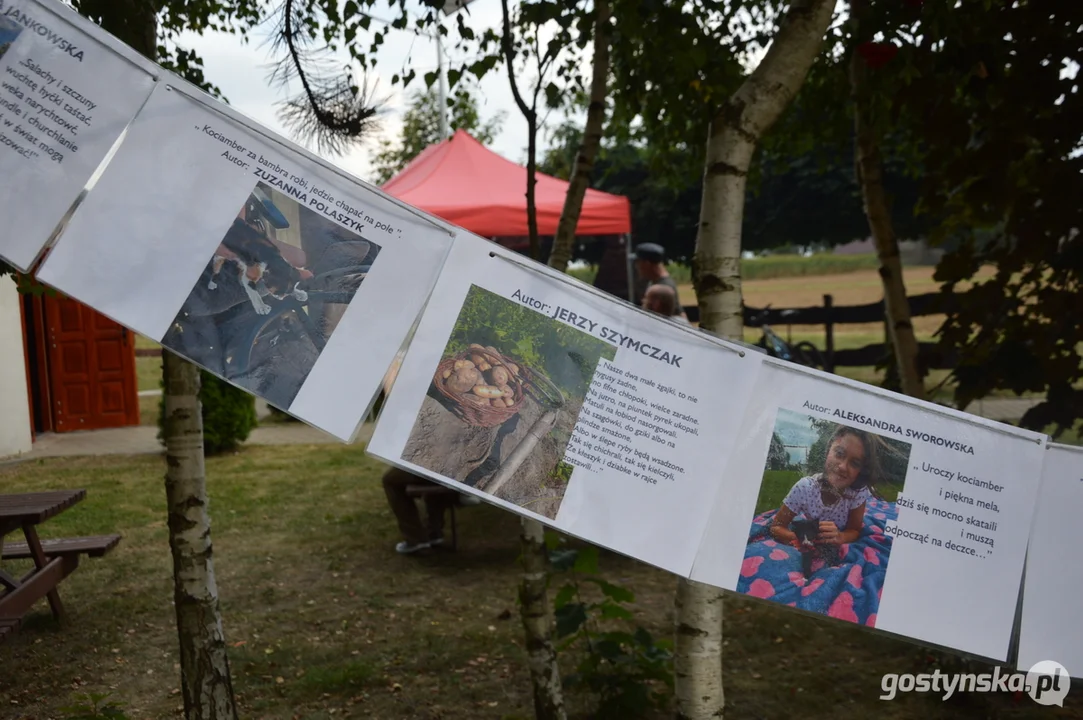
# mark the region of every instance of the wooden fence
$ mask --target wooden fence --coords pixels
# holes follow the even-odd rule
[[[872,366],[891,361],[890,350],[886,342],[886,320],[883,300],[872,304],[849,306],[834,306],[832,295],[823,295],[823,305],[785,309],[744,307],[744,323],[746,327],[797,325],[822,325],[825,329],[825,345],[824,358],[827,372],[833,372],[836,367],[853,367]],[[842,324],[876,323],[885,323],[885,342],[852,349],[835,349],[834,326]],[[953,369],[957,363],[956,352],[946,352],[934,343],[919,343],[919,363],[922,370],[935,369]],[[945,313],[945,298],[937,292],[908,297],[912,318]],[[683,306],[690,322],[697,322],[699,318],[699,306]]]
[[[835,349],[834,344],[834,326],[844,324],[886,323],[883,300],[872,304],[849,306],[834,306],[832,295],[823,295],[823,305],[785,309],[744,307],[744,323],[746,327],[797,325],[819,325],[825,327],[825,349],[823,354],[827,372],[834,372],[835,367],[855,367],[874,366],[892,360],[886,342],[852,349]],[[929,369],[953,369],[957,363],[956,352],[946,352],[933,343],[919,343],[919,362],[922,372]],[[912,318],[945,313],[945,299],[937,292],[908,297]],[[136,348],[136,357],[161,357],[161,348]],[[699,318],[699,306],[683,306],[690,322],[697,322]]]

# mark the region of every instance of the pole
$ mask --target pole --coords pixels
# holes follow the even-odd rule
[[[443,44],[439,27],[437,27],[435,36],[437,45],[439,82],[438,89],[439,121],[439,129],[441,141],[446,139],[449,135],[447,99],[448,101],[448,91]]]

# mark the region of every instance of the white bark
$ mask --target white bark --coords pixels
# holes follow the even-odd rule
[[[722,640],[722,592],[717,588],[682,578],[678,582],[676,601],[675,683],[678,690],[676,697],[676,717],[680,720],[695,720],[724,717],[724,699],[721,666]]]
[[[796,95],[820,49],[822,40],[831,20],[836,0],[793,0],[785,15],[779,31],[762,61],[712,120],[707,148],[700,222],[694,259],[693,276],[700,312],[700,327],[732,339],[743,338],[743,303],[740,272],[741,236],[748,168],[758,143]],[[681,720],[699,720],[722,717],[724,712],[721,653],[722,631],[722,598],[719,590],[681,579],[677,593],[675,672],[677,715]]]
[[[187,720],[236,720],[237,716],[221,620],[212,557],[204,466],[202,417],[198,396],[200,380],[198,367],[165,350],[163,359],[166,460],[167,467],[165,479],[167,514],[174,574],[174,600],[179,642],[182,692]],[[155,61],[157,46],[157,19],[155,6],[145,2],[114,2],[107,5],[111,12],[103,15],[102,26],[149,59]]]
[[[882,280],[888,333],[895,357],[903,392],[910,396],[924,399],[925,392],[918,365],[919,346],[914,332],[903,275],[898,243],[892,225],[890,211],[883,184],[882,161],[876,130],[871,116],[872,108],[867,65],[856,51],[852,51],[850,62],[851,93],[854,107],[855,137],[855,175],[861,190],[865,212],[880,262],[879,274]]]
[[[220,614],[213,562],[205,478],[201,409],[198,397],[200,378],[197,367],[166,350],[163,354],[165,381],[165,431],[167,471],[165,479],[171,547],[174,569],[174,599],[180,648],[181,682],[186,718],[190,720],[236,720],[237,716]]]
[[[559,220],[548,265],[564,273],[572,255],[577,226],[586,192],[589,187],[603,132],[605,116],[609,67],[610,22],[611,14],[609,0],[595,0],[594,54],[590,98],[584,131],[576,156],[561,216]]]
[[[552,628],[553,622],[548,599],[548,558],[544,538],[544,526],[538,521],[523,517],[521,521],[521,560],[523,568],[519,592],[521,619],[524,627],[528,662],[532,681],[535,716],[537,720],[566,720],[566,715],[556,651],[552,642]]]
[[[740,265],[741,233],[748,168],[758,142],[796,95],[820,49],[823,38],[832,16],[836,0],[794,0],[786,12],[778,33],[760,64],[726,103],[712,121],[708,142],[699,231],[694,262],[694,281],[700,309],[700,327],[731,338],[742,338],[743,328]]]

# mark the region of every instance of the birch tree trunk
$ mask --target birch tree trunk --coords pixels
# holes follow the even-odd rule
[[[589,187],[602,136],[605,117],[609,68],[610,25],[611,11],[608,0],[595,0],[594,52],[590,98],[585,126],[573,167],[568,189],[553,244],[548,265],[564,273],[572,256],[577,226],[586,192]]]
[[[180,648],[181,682],[186,718],[190,720],[235,720],[237,716],[221,619],[213,563],[204,467],[202,420],[199,399],[200,377],[198,367],[165,350],[163,357],[165,384],[165,431],[167,471],[165,480],[171,548],[174,570],[174,600]]]
[[[166,460],[165,488],[174,576],[174,598],[180,654],[181,679],[186,719],[191,720],[236,720],[237,716],[221,620],[212,557],[204,466],[202,417],[199,400],[200,376],[197,367],[166,350],[163,354]],[[83,2],[83,11],[102,17],[102,27],[152,61],[156,59],[158,4],[143,0],[106,0],[102,2]]]
[[[532,680],[535,717],[539,720],[566,720],[566,714],[556,650],[552,641],[552,630],[553,622],[548,599],[548,557],[544,539],[544,526],[536,520],[521,518],[521,559],[523,571],[519,589],[520,613],[525,633],[527,657]]]
[[[861,190],[865,212],[880,262],[879,273],[883,285],[888,338],[893,350],[903,393],[923,400],[925,392],[918,364],[919,347],[914,333],[903,275],[898,242],[893,229],[889,207],[883,183],[882,160],[874,120],[867,65],[855,49],[850,58],[850,82],[854,113],[855,135],[855,175]],[[855,48],[869,33],[863,30],[862,11],[855,11]]]
[[[758,142],[796,95],[820,49],[823,38],[832,17],[836,0],[794,0],[786,11],[779,30],[763,60],[713,118],[708,136],[700,219],[693,264],[693,280],[700,311],[700,327],[732,339],[743,338],[743,303],[740,270],[741,235],[748,170]],[[699,720],[724,716],[721,652],[722,632],[722,591],[684,579],[679,579],[676,601],[676,635],[675,652],[676,716],[681,720]]]
[[[675,603],[676,615],[676,636],[674,662],[674,675],[677,701],[676,716],[679,720],[698,720],[724,717],[724,700],[721,655],[722,651],[722,594],[720,589],[679,577]]]
[[[742,299],[740,270],[741,234],[748,169],[758,142],[792,100],[805,78],[819,50],[837,0],[794,0],[786,11],[777,34],[762,61],[712,120],[708,140],[699,228],[693,266],[693,279],[700,310],[700,327],[739,340],[743,332]]]

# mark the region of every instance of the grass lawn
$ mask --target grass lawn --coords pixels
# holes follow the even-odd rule
[[[460,549],[421,557],[400,557],[391,549],[398,536],[379,482],[383,464],[365,456],[361,446],[253,447],[207,462],[217,580],[234,686],[244,718],[366,718],[390,720],[528,719],[534,717],[516,604],[518,522],[512,514],[485,504],[460,510]],[[19,632],[0,647],[0,705],[6,718],[57,718],[78,693],[106,692],[125,704],[132,718],[178,718],[178,657],[172,606],[171,565],[163,505],[163,458],[145,456],[40,460],[0,467],[0,486],[14,492],[85,486],[88,499],[42,526],[44,536],[121,532],[125,538],[111,556],[88,560],[60,586],[72,623],[57,628],[42,601]],[[861,718],[946,720],[964,715],[1010,719],[1035,717],[1035,707],[1027,696],[959,694],[947,702],[919,694],[901,695],[891,703],[878,700],[882,673],[932,671],[926,649],[894,638],[745,597],[727,596],[724,662],[728,718]],[[657,637],[671,637],[674,576],[616,554],[602,553],[601,567],[607,578],[636,592],[635,619]],[[1069,693],[1065,708],[1041,708],[1042,717],[1078,717],[1083,710],[1083,694]],[[591,697],[571,690],[572,718],[590,717]],[[562,655],[562,670],[570,671],[572,658]]]

